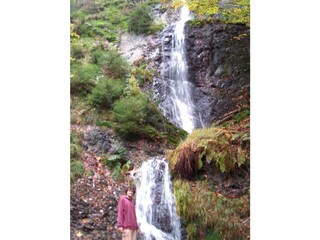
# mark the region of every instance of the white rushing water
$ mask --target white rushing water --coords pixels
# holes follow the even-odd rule
[[[158,158],[153,158],[143,163],[138,173],[135,177],[135,180],[137,184],[136,205],[136,213],[139,226],[139,231],[142,233],[145,240],[181,240],[180,223],[176,210],[176,205],[167,162],[162,158],[156,157]]]
[[[172,38],[172,46],[170,56],[169,72],[168,89],[167,97],[170,98],[172,106],[171,107],[171,120],[185,130],[190,133],[195,127],[195,115],[194,106],[191,94],[192,88],[192,84],[188,80],[188,70],[186,61],[185,50],[185,39],[184,30],[185,22],[191,19],[190,12],[187,7],[183,6],[180,13],[180,20],[176,24],[174,28],[174,32]]]

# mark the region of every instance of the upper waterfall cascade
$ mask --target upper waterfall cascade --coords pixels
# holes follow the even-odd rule
[[[161,75],[164,80],[165,89],[165,99],[161,106],[165,113],[174,123],[190,133],[195,128],[196,122],[196,116],[195,109],[192,97],[193,84],[188,80],[188,70],[185,53],[185,39],[184,30],[185,22],[192,18],[190,12],[186,6],[183,6],[180,10],[180,19],[173,26],[173,31],[171,43],[171,50],[168,59],[168,64],[162,66]],[[161,42],[167,41],[166,35]]]

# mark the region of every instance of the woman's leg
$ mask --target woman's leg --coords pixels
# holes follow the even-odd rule
[[[131,240],[131,234],[130,229],[124,229],[122,233],[122,240]]]
[[[136,240],[137,234],[137,230],[132,230],[131,239],[132,240]]]

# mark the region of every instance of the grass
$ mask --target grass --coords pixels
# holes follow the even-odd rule
[[[246,239],[249,234],[249,223],[246,221],[249,217],[250,213],[249,194],[244,195],[238,198],[231,198],[233,199],[226,198],[219,194],[211,191],[207,181],[199,181],[191,182],[179,179],[174,181],[174,193],[177,205],[177,213],[188,225],[187,229],[188,239],[195,239],[195,233],[198,225],[202,229],[208,232],[206,239],[233,239]],[[209,238],[209,236],[213,236],[216,238]]]

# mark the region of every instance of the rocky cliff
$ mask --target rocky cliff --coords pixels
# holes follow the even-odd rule
[[[250,66],[250,31],[248,26],[236,24],[225,24],[217,22],[200,26],[193,25],[189,22],[185,27],[188,68],[189,68],[189,79],[196,85],[193,94],[195,103],[202,116],[202,120],[206,126],[214,122],[223,121],[249,104]]]

